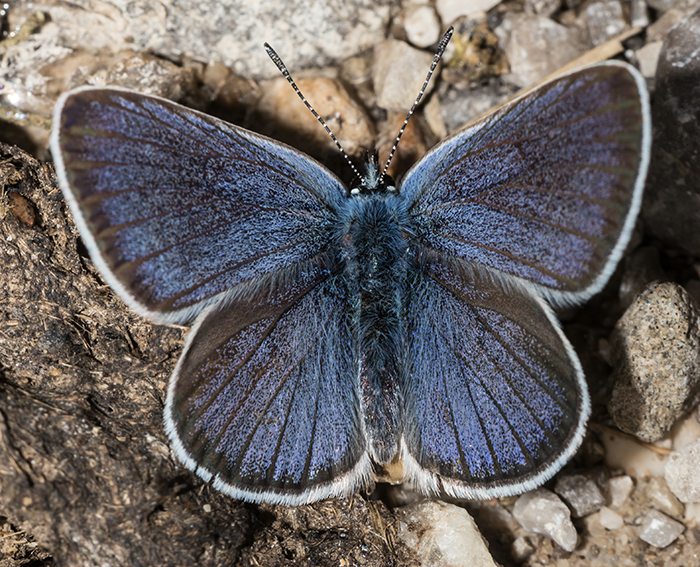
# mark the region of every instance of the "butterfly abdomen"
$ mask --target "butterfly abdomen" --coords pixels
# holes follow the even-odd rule
[[[399,367],[402,356],[403,335],[402,308],[405,290],[406,264],[405,252],[406,244],[402,235],[403,219],[395,198],[382,194],[353,197],[349,203],[342,239],[346,276],[353,304],[355,328],[358,338],[359,353],[357,353],[363,414],[372,457],[377,463],[388,463],[397,455],[402,419],[402,406]]]

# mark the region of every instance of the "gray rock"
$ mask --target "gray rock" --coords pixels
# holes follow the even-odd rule
[[[511,72],[506,76],[513,84],[523,87],[535,83],[556,70],[582,53],[586,47],[578,30],[565,27],[547,18],[540,16],[509,12],[505,17],[502,24],[495,30],[510,64]],[[551,48],[555,45],[556,49]]]
[[[387,40],[375,46],[375,58],[372,75],[377,99],[377,105],[385,109],[406,112],[412,105],[428,71],[432,60],[432,55],[426,52],[414,48],[404,42],[397,40]],[[434,81],[428,84],[428,92],[433,89]]]
[[[545,489],[538,489],[520,496],[513,507],[513,515],[524,529],[549,537],[563,549],[570,552],[575,549],[578,539],[577,533],[570,517],[570,511],[557,495]]]
[[[411,549],[415,550],[421,565],[428,567],[496,567],[485,542],[471,517],[464,508],[438,501],[426,501],[404,507],[399,511],[398,538]]]
[[[665,478],[668,485],[678,499],[686,503],[695,503],[700,502],[700,440],[672,453],[666,465],[665,472]]]
[[[403,15],[403,25],[406,37],[410,43],[420,48],[426,48],[436,43],[440,38],[441,24],[432,6],[425,4],[408,6]]]
[[[670,31],[665,40],[659,57],[652,117],[654,128],[652,160],[642,214],[648,230],[659,239],[682,248],[692,254],[700,254],[700,182],[700,76],[700,10],[683,20]]]
[[[583,475],[563,475],[558,477],[554,489],[557,494],[562,497],[572,510],[574,517],[584,517],[600,509],[605,503],[605,498],[596,484],[589,478]]]
[[[626,21],[623,15],[622,6],[618,0],[594,0],[594,1],[586,3],[581,13],[581,17],[585,23],[591,43],[594,45],[600,44],[623,31],[627,26]]]
[[[634,489],[634,483],[631,477],[625,475],[614,477],[609,479],[607,483],[607,491],[609,498],[610,505],[618,508],[624,504]]]
[[[608,407],[612,419],[620,429],[648,442],[656,441],[666,435],[675,421],[692,408],[700,392],[700,314],[696,304],[682,287],[673,283],[656,283],[650,285],[640,294],[618,322],[612,336],[614,367],[614,387]]]
[[[656,510],[650,510],[643,518],[638,531],[639,538],[655,547],[662,548],[666,547],[675,541],[685,529],[683,525],[662,513]]]

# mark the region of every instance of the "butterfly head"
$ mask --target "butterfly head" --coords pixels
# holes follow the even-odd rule
[[[376,151],[372,152],[367,152],[365,163],[365,168],[364,175],[360,176],[358,182],[351,189],[351,195],[355,196],[382,193],[395,193],[396,189],[394,180],[386,174],[381,175],[378,163],[378,156]]]

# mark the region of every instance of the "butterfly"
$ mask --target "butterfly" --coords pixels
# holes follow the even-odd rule
[[[581,443],[591,409],[581,364],[552,309],[581,304],[604,287],[627,244],[638,214],[650,152],[649,100],[642,75],[625,63],[611,61],[568,72],[515,99],[435,146],[396,183],[369,160],[359,182],[349,188],[320,163],[287,145],[172,102],[118,88],[82,87],[62,95],[56,106],[51,142],[59,183],[90,255],[107,282],[133,310],[157,323],[194,323],[169,383],[163,421],[174,452],[182,463],[216,488],[239,500],[296,505],[349,494],[366,487],[386,467],[421,492],[475,500],[517,494],[544,484],[571,458]]]

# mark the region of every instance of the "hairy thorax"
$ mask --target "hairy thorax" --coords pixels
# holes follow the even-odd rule
[[[361,400],[372,458],[378,463],[388,463],[397,456],[402,422],[402,394],[400,365],[403,359],[404,338],[403,309],[407,268],[407,248],[405,215],[398,197],[385,193],[353,196],[349,201],[343,225],[342,244],[345,275],[353,305],[355,331],[358,338],[358,360]]]

